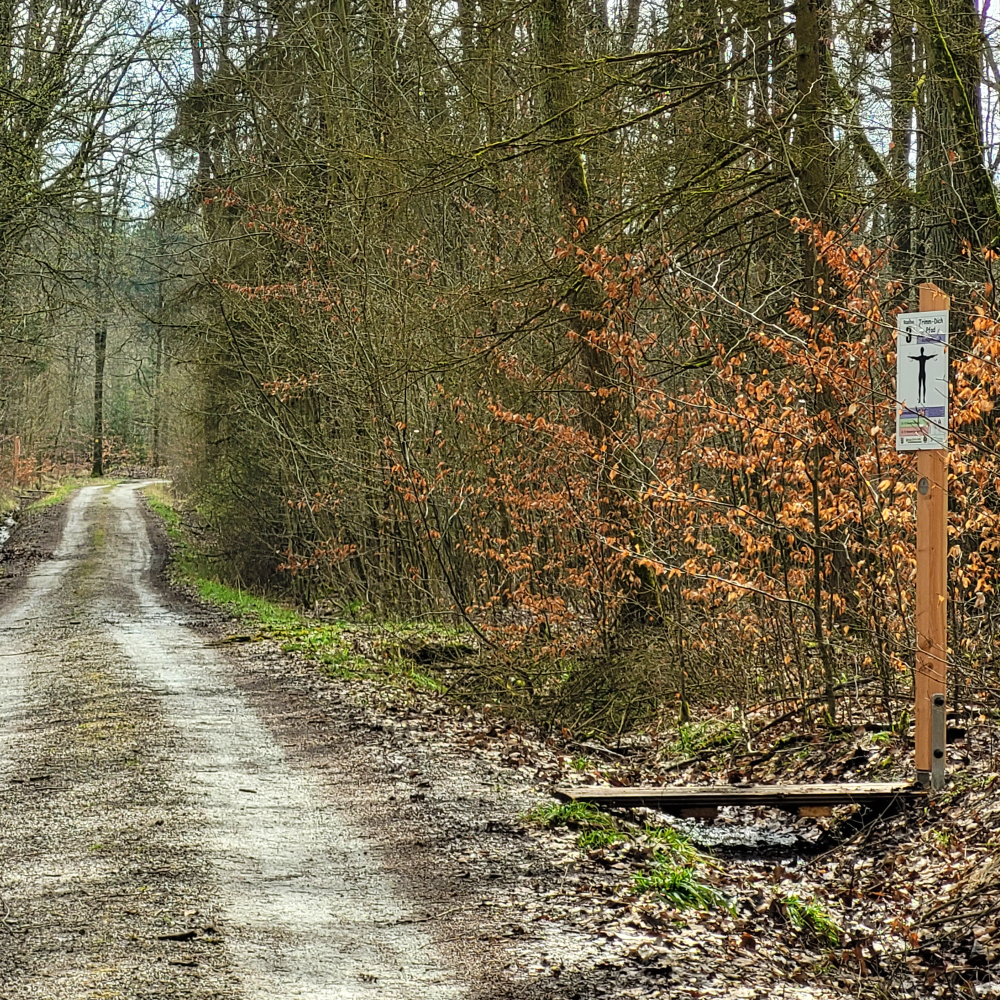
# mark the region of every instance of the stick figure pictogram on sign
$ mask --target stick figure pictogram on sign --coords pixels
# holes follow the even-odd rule
[[[896,441],[897,451],[912,451],[948,449],[948,311],[930,311],[914,313],[902,313],[897,316],[896,357],[896,400],[897,404]]]
[[[919,356],[909,356],[909,359],[919,362],[918,387],[918,403],[926,403],[926,366],[928,361],[938,355],[926,355],[924,347],[921,346]]]

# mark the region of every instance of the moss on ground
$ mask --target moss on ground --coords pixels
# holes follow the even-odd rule
[[[31,512],[39,511],[62,503],[77,489],[83,486],[101,486],[110,488],[123,480],[116,478],[95,478],[78,476],[62,480],[52,488],[51,492],[27,506],[26,511]]]
[[[347,678],[378,671],[418,688],[440,692],[444,689],[440,681],[408,660],[405,654],[405,643],[420,639],[454,640],[455,631],[444,627],[437,629],[424,623],[387,622],[376,625],[363,625],[344,619],[316,619],[271,598],[222,581],[207,557],[192,543],[185,525],[182,505],[166,484],[153,484],[144,490],[149,507],[161,520],[172,544],[171,567],[176,581],[194,589],[202,600],[236,615],[251,635],[233,636],[232,641],[270,638],[281,643],[283,650],[302,654],[331,676]],[[352,637],[363,632],[377,637],[369,643],[375,656],[367,657],[356,653]]]

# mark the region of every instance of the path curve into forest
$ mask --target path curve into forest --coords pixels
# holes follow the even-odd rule
[[[153,550],[138,494],[141,483],[81,488],[72,496],[56,557],[39,566],[0,613],[0,997],[22,1000],[111,997],[257,998],[449,998],[467,995],[458,975],[442,961],[385,870],[380,852],[338,808],[323,785],[287,755],[241,692],[228,682],[225,656],[164,601],[152,583]]]

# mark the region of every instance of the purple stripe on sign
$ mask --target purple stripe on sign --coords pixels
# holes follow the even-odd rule
[[[932,418],[944,418],[946,415],[946,407],[929,407],[917,410],[902,409],[901,418],[916,418],[921,417]]]

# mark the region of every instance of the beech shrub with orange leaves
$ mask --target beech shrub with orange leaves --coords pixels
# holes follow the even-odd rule
[[[641,679],[660,701],[683,689],[686,698],[739,701],[833,696],[841,690],[868,684],[889,711],[909,687],[912,669],[915,558],[914,457],[894,451],[895,314],[903,308],[899,285],[885,279],[885,258],[858,244],[856,234],[809,233],[824,271],[815,296],[795,303],[779,321],[764,318],[680,266],[661,247],[625,254],[590,244],[581,225],[571,241],[558,244],[554,259],[597,287],[600,309],[583,308],[562,284],[543,285],[520,306],[540,324],[559,326],[567,348],[555,365],[524,336],[514,342],[504,329],[478,329],[467,350],[481,360],[477,379],[427,379],[417,411],[383,406],[375,416],[368,473],[378,500],[368,499],[365,518],[348,514],[356,490],[343,467],[315,492],[288,497],[290,506],[309,509],[311,532],[290,532],[284,567],[297,574],[319,573],[341,595],[370,593],[372,578],[381,574],[414,596],[408,606],[456,614],[480,634],[509,674],[515,661],[557,664],[544,682],[549,688],[567,683],[575,664],[589,660],[614,675],[615,665],[642,661]],[[997,607],[1000,481],[993,407],[1000,387],[1000,321],[984,295],[968,331],[953,332],[950,512],[952,678],[975,691],[989,685]],[[278,410],[319,391],[332,372],[317,368],[261,380]],[[332,281],[297,288],[295,302],[345,312],[351,295]],[[581,357],[608,361],[615,379],[596,390]],[[594,430],[595,399],[611,418]],[[413,447],[414,423],[422,430],[421,447]]]

